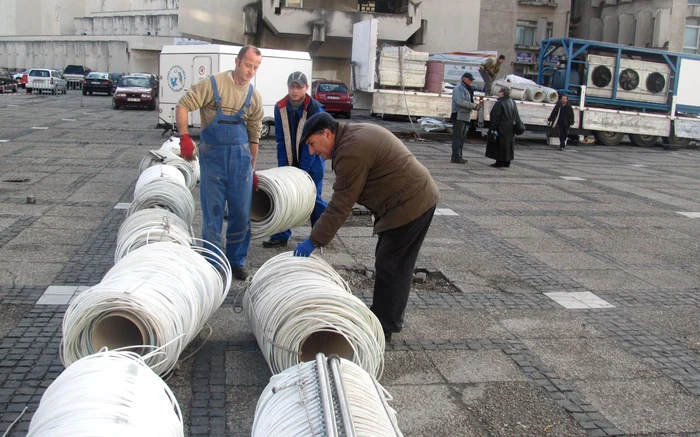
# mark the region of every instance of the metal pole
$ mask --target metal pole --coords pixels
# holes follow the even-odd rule
[[[332,395],[325,356],[321,353],[316,355],[316,366],[320,395],[323,408],[324,417],[326,432],[326,437],[338,437],[337,429],[336,426],[334,409],[332,399]]]
[[[345,437],[356,437],[356,432],[350,407],[347,401],[344,388],[342,377],[340,370],[340,359],[337,355],[333,355],[328,358],[328,362],[329,362],[337,396],[338,404],[343,422],[343,426]]]

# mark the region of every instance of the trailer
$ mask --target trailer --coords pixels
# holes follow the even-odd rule
[[[574,108],[575,122],[571,134],[593,134],[597,142],[609,146],[618,145],[626,134],[632,143],[639,146],[649,146],[662,139],[664,143],[681,147],[700,137],[700,92],[692,84],[700,74],[700,56],[568,38],[542,40],[538,65],[538,84],[553,87],[561,94],[567,94]],[[549,129],[547,121],[554,104],[517,101],[519,112],[527,129],[532,131]],[[490,111],[495,103],[495,98],[483,98],[483,120],[488,124]],[[563,60],[555,68],[545,61],[553,54],[559,54]]]
[[[211,44],[185,45],[164,46],[161,52],[159,62],[160,92],[158,107],[158,127],[168,130],[173,130],[175,125],[175,109],[178,102],[191,85],[195,84],[213,74],[235,68],[235,58],[242,47],[238,46]],[[261,137],[264,138],[268,136],[274,123],[274,104],[288,94],[287,78],[292,72],[302,71],[308,78],[312,78],[312,60],[307,52],[267,49],[260,49],[263,60],[252,82],[261,95],[264,108],[264,116]],[[189,113],[189,126],[196,128],[202,127],[199,110]]]

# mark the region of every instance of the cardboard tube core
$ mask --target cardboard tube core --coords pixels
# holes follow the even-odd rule
[[[97,351],[106,346],[110,351],[121,347],[143,345],[147,344],[147,337],[146,330],[141,321],[129,314],[121,313],[119,314],[113,314],[103,318],[96,323],[92,331],[92,337],[91,337],[93,349]],[[141,348],[132,350],[139,354],[143,353]]]
[[[272,211],[272,200],[268,193],[260,189],[253,193],[252,200],[251,213],[251,217],[250,215],[252,221],[259,221],[263,220],[267,218],[271,215]]]
[[[310,335],[302,342],[300,350],[301,354],[300,358],[301,362],[313,361],[319,352],[323,353],[327,356],[335,354],[343,358],[350,360],[354,359],[354,352],[349,342],[341,335],[336,332],[322,331],[317,331]]]

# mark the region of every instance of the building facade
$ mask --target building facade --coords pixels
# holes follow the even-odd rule
[[[571,35],[577,38],[614,43],[632,46],[663,49],[678,52],[700,54],[700,0],[572,0]]]
[[[252,44],[267,48],[308,51],[314,60],[314,77],[350,81],[353,24],[372,18],[378,19],[379,44],[406,45],[417,51],[435,53],[497,51],[508,58],[500,73],[533,74],[540,39],[552,36],[564,37],[568,32],[569,0],[472,0],[6,0],[5,14],[0,15],[0,66],[12,68],[45,67],[62,68],[68,64],[82,64],[94,70],[158,72],[158,54],[162,47],[184,37],[208,42],[239,45]]]

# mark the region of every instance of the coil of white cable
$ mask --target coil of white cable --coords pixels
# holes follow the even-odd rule
[[[143,186],[140,190],[139,194],[135,197],[126,213],[127,217],[136,212],[144,209],[153,208],[163,209],[174,213],[189,225],[191,225],[194,218],[195,210],[195,202],[191,192],[183,183],[175,182],[171,179],[165,178],[160,178]]]
[[[139,172],[142,173],[149,168],[155,166],[163,164],[177,168],[182,174],[185,180],[186,186],[191,190],[195,188],[200,176],[200,169],[197,156],[191,161],[187,161],[168,149],[160,149],[158,150],[151,150],[147,156],[143,158],[139,165]]]
[[[120,228],[117,237],[117,247],[115,253],[115,264],[128,253],[151,242],[166,241],[174,242],[187,247],[193,246],[193,233],[191,227],[175,214],[166,210],[158,209],[146,209],[136,212],[125,219]]]
[[[143,172],[140,175],[136,183],[134,193],[134,197],[138,197],[140,193],[146,185],[159,180],[164,179],[170,180],[178,183],[184,186],[186,186],[185,178],[180,171],[174,167],[161,164],[148,168]]]
[[[272,235],[303,224],[309,219],[314,208],[316,196],[316,186],[308,173],[295,167],[285,166],[257,172],[258,180],[258,189],[253,195],[251,213],[251,238],[255,239],[267,237]]]
[[[28,437],[91,437],[96,435],[115,437],[119,436],[142,437],[182,437],[184,432],[182,415],[175,396],[163,380],[151,370],[136,353],[122,351],[106,351],[83,358],[64,370],[46,390],[29,426]]]
[[[391,399],[390,395],[371,375],[351,361],[336,357],[326,358],[319,353],[315,360],[300,364],[272,377],[257,403],[251,437],[264,437],[271,436],[280,437],[344,435],[350,437],[398,437],[403,436],[397,425],[396,412],[387,404]]]
[[[173,369],[181,352],[198,333],[215,310],[220,306],[227,294],[231,283],[231,268],[223,253],[196,246],[190,248],[171,242],[156,242],[141,247],[127,254],[107,273],[101,282],[78,295],[66,311],[63,321],[63,337],[61,345],[61,360],[66,366],[105,347],[112,349],[124,347],[133,347],[135,351],[142,354],[156,348],[161,349],[164,356],[148,357],[145,362],[161,376]]]
[[[335,354],[353,361],[378,379],[383,371],[384,335],[380,322],[361,300],[353,296],[348,286],[332,267],[319,257],[294,257],[291,251],[276,256],[266,262],[255,274],[244,296],[243,307],[250,327],[272,372],[276,374],[303,361],[312,360],[317,353]]]

